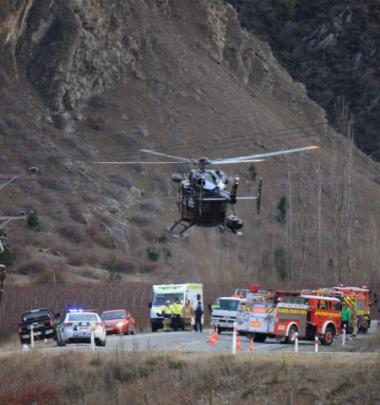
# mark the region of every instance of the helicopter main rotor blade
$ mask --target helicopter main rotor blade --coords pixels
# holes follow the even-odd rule
[[[232,164],[251,163],[256,163],[263,162],[266,160],[264,159],[256,159],[244,160],[228,159],[224,159],[220,161],[214,160],[216,161],[211,161],[211,164],[216,165],[228,165]]]
[[[235,160],[240,163],[246,162],[250,160],[258,159],[262,158],[282,155],[301,152],[305,151],[310,150],[318,149],[319,147],[315,145],[309,145],[311,146],[289,149],[283,150],[258,154],[253,155],[243,156],[232,158],[222,159],[213,161],[214,164],[221,164],[225,161],[230,162]]]
[[[140,152],[148,153],[154,155],[159,156],[166,157],[178,160],[189,163],[193,163],[193,161],[192,160],[188,158],[180,157],[163,153],[147,149],[140,149]]]
[[[145,164],[151,165],[162,164],[166,164],[170,165],[177,164],[189,164],[189,162],[181,161],[148,161],[150,162],[144,161],[139,161],[141,162],[135,161],[97,161],[92,163],[96,164],[115,165],[124,165]]]
[[[205,200],[206,202],[213,201],[228,201],[231,199],[227,198],[220,198],[216,197],[214,198],[204,198],[202,199],[203,203]],[[257,200],[258,197],[256,196],[242,196],[240,197],[236,197],[237,200]]]

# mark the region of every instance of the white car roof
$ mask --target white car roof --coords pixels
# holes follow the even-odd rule
[[[218,297],[217,300],[223,299],[224,300],[236,300],[241,301],[242,299],[241,297],[231,296],[227,297]]]
[[[75,311],[73,312],[69,312],[66,314],[66,318],[70,316],[71,315],[96,315],[96,316],[99,320],[100,318],[98,314],[94,312],[84,311]]]

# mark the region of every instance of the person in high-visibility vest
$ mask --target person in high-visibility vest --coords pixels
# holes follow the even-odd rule
[[[172,313],[172,322],[173,330],[176,331],[182,326],[181,318],[182,312],[182,306],[180,303],[178,298],[176,298],[174,303],[173,303],[171,307]]]
[[[172,310],[170,303],[171,304],[170,300],[167,300],[161,310],[161,314],[163,317],[163,330],[166,331],[170,331],[171,326]]]
[[[344,305],[342,311],[341,316],[342,314],[342,327],[343,329],[345,325],[346,327],[346,332],[350,331],[349,330],[350,322],[352,314],[351,308],[347,307],[349,306]]]
[[[188,331],[192,330],[191,329],[192,319],[194,316],[194,311],[190,303],[190,300],[186,299],[185,304],[182,309],[182,314],[184,325],[184,329]]]

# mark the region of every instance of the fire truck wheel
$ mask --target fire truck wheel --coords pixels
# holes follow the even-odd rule
[[[335,334],[335,330],[334,327],[330,326],[329,325],[326,329],[324,337],[321,340],[322,344],[325,345],[331,345],[334,339]]]
[[[286,343],[289,343],[294,344],[296,336],[296,333],[298,333],[298,329],[297,326],[293,325],[292,325],[289,330],[288,334],[286,338]]]

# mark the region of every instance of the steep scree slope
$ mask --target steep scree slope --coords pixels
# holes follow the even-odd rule
[[[41,168],[41,175],[30,179],[21,179],[2,192],[1,209],[6,214],[33,209],[39,213],[41,224],[34,230],[18,222],[7,229],[15,261],[8,282],[19,283],[32,281],[145,279],[154,280],[221,280],[236,283],[242,278],[262,281],[289,280],[303,282],[376,281],[379,261],[379,169],[344,138],[327,126],[323,110],[308,98],[302,85],[295,83],[274,58],[268,45],[242,30],[234,9],[218,0],[111,0],[62,1],[0,0],[0,136],[1,146],[0,161],[2,172],[25,172],[32,164]],[[192,157],[207,155],[214,158],[307,145],[316,142],[322,147],[318,152],[269,160],[255,167],[265,182],[262,213],[258,218],[251,203],[240,203],[236,209],[245,222],[244,236],[240,238],[214,230],[193,229],[189,238],[181,240],[167,238],[164,228],[176,218],[175,189],[170,183],[170,168],[138,165],[122,167],[102,167],[92,164],[94,160],[146,159],[138,151],[141,146]],[[226,170],[229,175],[240,174],[242,194],[252,193],[256,188],[247,168],[240,165]],[[282,197],[286,197],[280,220],[277,207]]]

